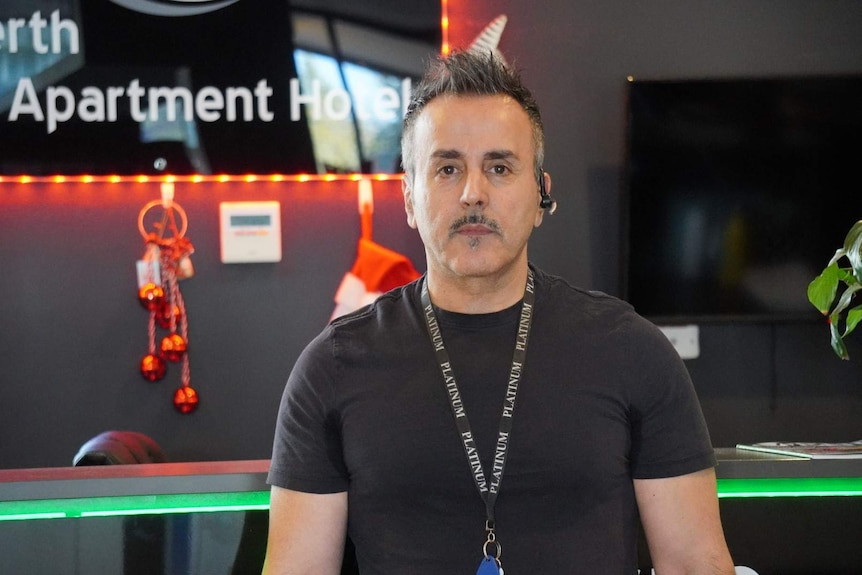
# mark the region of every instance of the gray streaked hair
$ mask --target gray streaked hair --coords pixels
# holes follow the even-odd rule
[[[427,104],[437,97],[443,95],[466,96],[482,96],[501,95],[509,97],[519,104],[527,114],[532,125],[535,148],[534,167],[537,183],[542,177],[542,167],[544,159],[544,132],[539,108],[532,94],[522,83],[520,73],[490,51],[458,50],[446,56],[440,56],[431,62],[419,84],[413,89],[410,102],[403,120],[401,141],[402,153],[402,166],[409,181],[413,179],[415,164],[413,134],[416,120]]]

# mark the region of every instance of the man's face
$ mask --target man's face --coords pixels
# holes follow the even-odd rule
[[[416,119],[412,136],[414,145],[413,177],[404,179],[405,208],[409,225],[418,230],[424,243],[429,271],[460,278],[489,276],[506,272],[519,263],[526,264],[528,240],[533,228],[541,224],[543,212],[539,206],[539,194],[534,169],[534,144],[532,126],[526,113],[516,101],[504,96],[457,96],[445,95],[432,100]]]

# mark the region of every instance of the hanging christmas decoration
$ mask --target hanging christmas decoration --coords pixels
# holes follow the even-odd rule
[[[162,287],[153,283],[149,282],[139,289],[138,296],[142,306],[149,311],[153,311],[159,309],[164,303],[164,291]]]
[[[331,320],[371,303],[383,293],[417,279],[420,275],[408,258],[373,241],[373,187],[370,179],[360,179],[358,187],[358,209],[360,216],[361,236],[358,242],[356,259],[351,270],[344,275],[335,295],[336,306],[329,320]]]
[[[152,382],[160,380],[165,376],[167,367],[165,361],[159,356],[153,353],[149,353],[142,358],[140,368],[141,373],[145,379]]]
[[[181,384],[174,396],[173,402],[176,409],[183,414],[191,413],[197,408],[199,397],[197,391],[190,386],[188,323],[185,304],[179,285],[179,281],[192,277],[194,272],[190,257],[194,250],[192,243],[184,236],[188,226],[186,213],[179,204],[173,201],[173,183],[162,183],[162,199],[147,203],[139,213],[138,225],[145,242],[145,251],[142,259],[137,262],[139,303],[149,312],[148,333],[148,351],[140,363],[140,372],[147,381],[154,382],[162,380],[167,374],[169,362],[181,364]],[[161,337],[157,348],[157,327],[168,332]]]
[[[161,306],[159,308],[156,317],[159,326],[164,329],[170,329],[171,323],[172,321],[179,325],[182,320],[181,315],[182,313],[178,305],[169,302],[163,301]]]
[[[189,413],[195,410],[199,401],[197,393],[191,386],[181,386],[175,391],[173,402],[176,409],[183,414]]]

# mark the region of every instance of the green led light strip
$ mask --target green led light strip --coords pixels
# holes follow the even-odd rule
[[[119,516],[154,514],[196,513],[265,510],[269,510],[269,491],[147,495],[18,501],[0,501],[0,521],[42,519]]]
[[[18,501],[0,501],[0,521],[141,515],[244,511],[269,509],[269,491],[149,495]],[[790,478],[768,479],[718,479],[718,497],[722,499],[743,498],[788,497],[853,497],[862,496],[862,478]]]
[[[862,476],[852,478],[786,478],[764,479],[718,479],[718,498],[752,498],[775,497],[811,497],[862,496]]]

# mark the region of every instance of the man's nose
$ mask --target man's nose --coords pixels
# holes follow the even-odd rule
[[[464,186],[462,190],[460,201],[466,207],[484,207],[488,202],[488,183],[482,172],[477,173],[468,173],[464,180]]]

